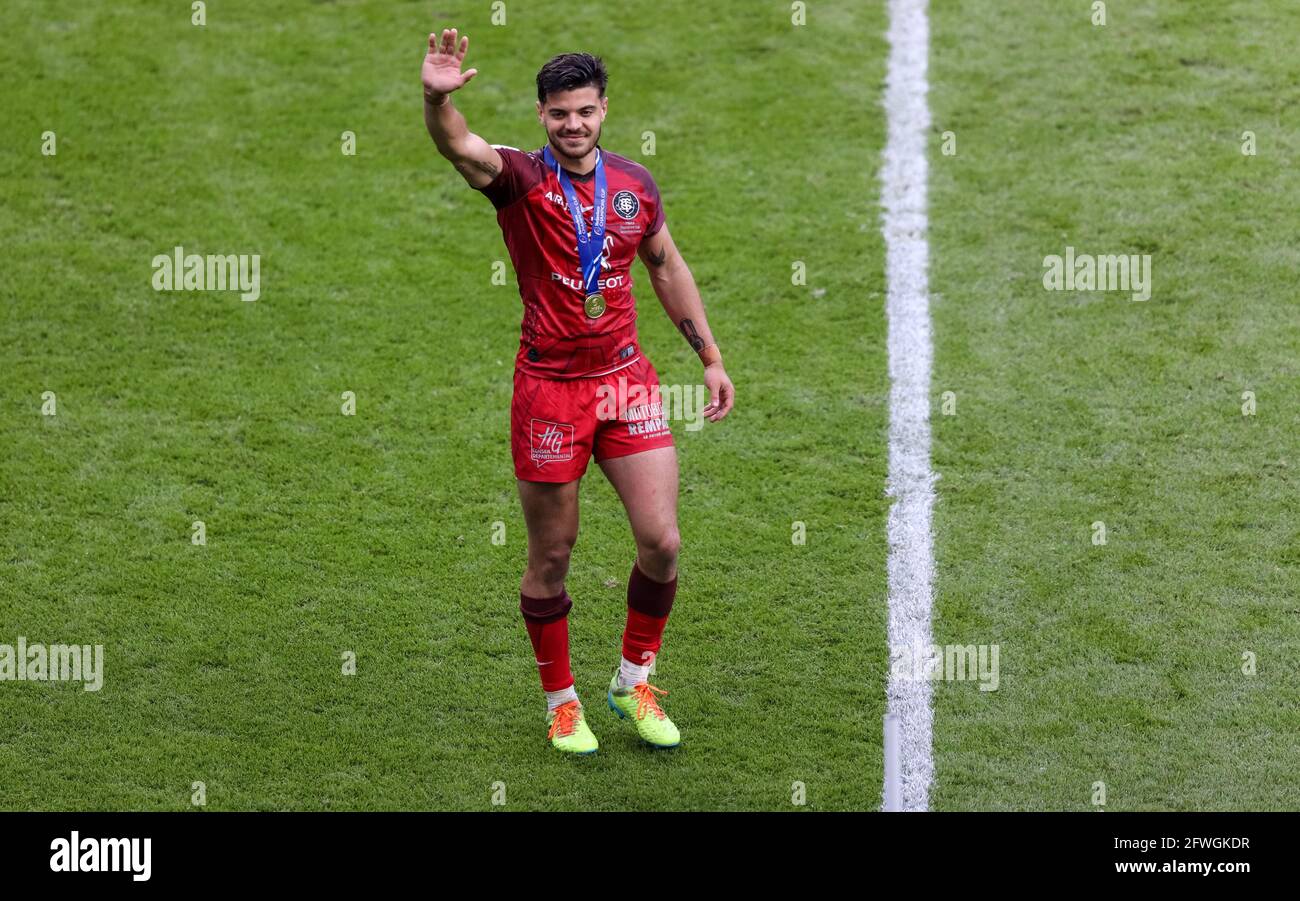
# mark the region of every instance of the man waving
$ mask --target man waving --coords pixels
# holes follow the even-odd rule
[[[692,276],[669,234],[657,185],[644,166],[600,147],[600,133],[607,111],[607,73],[601,60],[586,53],[567,53],[550,59],[537,74],[537,115],[548,139],[542,147],[529,152],[490,143],[470,131],[449,97],[478,73],[461,69],[469,41],[454,29],[431,35],[422,71],[425,123],[440,153],[492,203],[518,278],[523,314],[511,412],[511,439],[515,472],[528,535],[528,561],[520,589],[520,607],[535,654],[548,706],[549,740],[561,751],[585,755],[598,749],[569,670],[568,616],[572,603],[564,584],[578,529],[578,485],[593,455],[625,505],[637,550],[630,574],[620,663],[607,689],[607,705],[653,747],[679,745],[680,733],[659,702],[667,692],[647,682],[676,593],[679,538],[677,523],[678,470],[675,449],[659,393],[658,375],[639,344],[630,268],[639,254],[662,306],[700,358],[710,399],[703,412],[708,420],[718,422],[731,410],[735,396]],[[609,398],[635,399],[610,410]]]

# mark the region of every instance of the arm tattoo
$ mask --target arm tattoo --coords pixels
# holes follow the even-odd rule
[[[499,172],[501,168],[488,161],[474,160],[470,163],[477,169],[487,174],[495,177]]]
[[[692,349],[697,353],[703,349],[705,345],[704,341],[699,335],[691,319],[688,318],[680,320],[679,327]]]
[[[655,267],[660,267],[666,262],[667,254],[666,246],[657,253],[651,251],[647,251],[646,258],[646,262]]]

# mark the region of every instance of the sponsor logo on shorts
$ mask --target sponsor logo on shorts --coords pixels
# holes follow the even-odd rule
[[[663,414],[662,403],[654,402],[628,408],[626,425],[629,435],[638,435],[647,438],[664,434],[669,431],[667,421]]]
[[[574,425],[565,423],[559,423],[533,418],[531,422],[530,432],[532,461],[540,468],[547,462],[571,460],[573,456],[573,447]]]

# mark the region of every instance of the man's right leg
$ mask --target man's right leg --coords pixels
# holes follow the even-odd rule
[[[518,480],[518,487],[528,535],[528,565],[521,584],[521,592],[536,597],[549,597],[563,593],[572,548],[576,542],[579,520],[578,506],[579,480],[562,483],[537,482]]]
[[[578,480],[562,483],[548,483],[519,480],[518,487],[528,534],[528,563],[521,584],[521,610],[533,648],[547,702],[552,744],[561,750],[573,753],[592,753],[598,744],[586,724],[576,692],[570,666],[567,616],[572,603],[564,587],[572,548],[576,540],[578,527]]]

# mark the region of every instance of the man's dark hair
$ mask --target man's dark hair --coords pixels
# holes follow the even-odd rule
[[[606,68],[601,58],[582,52],[561,54],[548,61],[537,74],[538,102],[544,104],[547,96],[551,93],[567,91],[589,86],[597,87],[599,97],[604,97],[608,79]]]

